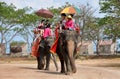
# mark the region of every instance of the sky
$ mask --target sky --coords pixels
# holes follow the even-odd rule
[[[99,0],[0,0],[0,2],[6,2],[8,4],[12,4],[10,3],[14,4],[17,8],[22,8],[27,7],[25,6],[31,7],[35,10],[38,10],[42,8],[45,8],[53,6],[57,8],[58,7],[59,7],[65,4],[65,2],[69,2],[69,3],[74,5],[77,6],[83,5],[87,5],[88,2],[91,6],[92,6],[94,10],[96,10],[96,12],[94,14],[94,16],[99,17],[104,17],[104,14],[100,14],[99,11],[100,7],[99,6]]]

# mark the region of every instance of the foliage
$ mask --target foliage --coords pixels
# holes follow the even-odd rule
[[[27,43],[20,41],[13,41],[9,44],[12,46],[21,46]]]
[[[9,5],[5,4],[7,3],[1,2],[0,3],[0,28],[1,40],[0,38],[1,42],[1,43],[6,42],[10,42],[18,33],[22,32],[25,28],[26,27],[28,28],[35,27],[37,23],[35,23],[39,21],[39,17],[36,15],[32,13],[30,14],[27,13],[27,11],[31,10],[30,8],[26,7],[22,9],[16,9],[16,8],[13,4]]]
[[[113,39],[113,42],[115,42],[117,38],[120,38],[120,0],[100,0],[100,6],[101,10],[100,8],[101,13],[107,13],[106,17],[105,17],[104,21],[106,21],[105,25],[106,27],[104,33]]]
[[[89,5],[83,6],[81,8],[82,15],[81,13],[82,16],[80,17],[81,19],[81,25],[82,23],[81,29],[82,35],[81,33],[82,40],[96,40],[96,39],[99,35],[100,26],[99,28],[97,21],[98,23],[98,19],[96,19],[93,15],[94,11],[95,12],[92,7],[88,4]]]
[[[94,15],[93,15],[96,10],[92,9],[94,8],[88,4],[85,6],[81,6],[80,9],[81,7],[81,11],[82,13],[80,18],[81,22],[81,29],[80,27],[81,31],[81,43],[82,41],[82,40],[93,41],[96,46],[96,51],[99,56],[98,48],[99,50],[98,45],[99,47],[99,40],[103,39],[102,38],[101,34],[102,36],[102,30],[104,29],[103,24],[104,26],[104,20],[103,19],[94,17]]]

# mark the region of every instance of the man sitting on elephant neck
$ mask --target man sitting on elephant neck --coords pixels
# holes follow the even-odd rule
[[[62,29],[65,29],[66,18],[66,14],[64,13],[61,14],[61,17],[62,21],[61,19],[60,23],[62,27]]]

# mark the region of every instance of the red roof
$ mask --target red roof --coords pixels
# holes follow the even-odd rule
[[[111,45],[113,43],[112,40],[101,40],[99,43],[99,45]]]
[[[87,46],[91,44],[93,42],[91,41],[82,41],[82,46]],[[81,42],[79,42],[78,45],[79,47],[81,44]]]

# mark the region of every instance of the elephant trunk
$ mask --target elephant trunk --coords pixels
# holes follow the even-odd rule
[[[71,66],[73,73],[76,73],[77,70],[76,69],[74,56],[75,44],[75,42],[71,40],[70,39],[67,43],[68,54]]]

